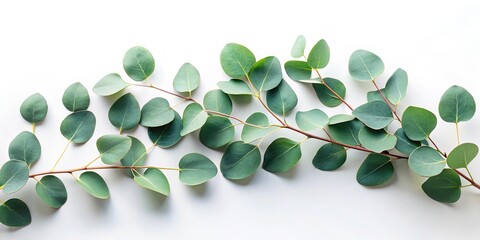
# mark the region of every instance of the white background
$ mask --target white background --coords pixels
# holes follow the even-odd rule
[[[326,38],[331,48],[331,64],[321,73],[343,80],[348,87],[346,100],[356,107],[366,101],[365,92],[374,88],[367,83],[354,82],[348,75],[347,64],[350,53],[357,49],[367,49],[376,53],[385,61],[386,71],[379,81],[380,86],[400,66],[409,73],[409,93],[401,109],[408,105],[424,106],[437,114],[437,104],[443,92],[451,85],[457,84],[469,89],[479,100],[480,38],[480,4],[476,1],[288,1],[180,1],[80,1],[74,4],[66,1],[18,1],[0,2],[0,117],[0,162],[6,162],[9,142],[21,131],[31,129],[18,112],[21,102],[32,93],[40,92],[48,99],[50,110],[47,119],[36,129],[44,148],[42,158],[32,171],[36,172],[50,169],[66,143],[59,131],[60,122],[68,113],[61,104],[62,91],[71,83],[80,81],[90,90],[98,79],[111,72],[123,73],[122,58],[125,51],[132,46],[141,45],[152,51],[157,63],[153,83],[172,91],[172,78],[180,66],[187,61],[193,63],[202,74],[202,86],[194,95],[198,100],[219,81],[228,79],[219,65],[219,54],[225,43],[234,42],[246,45],[260,58],[274,54],[283,62],[289,60],[290,47],[299,33],[306,36],[309,49],[318,39]],[[309,140],[302,146],[303,158],[295,169],[284,175],[274,175],[260,170],[249,181],[231,182],[219,176],[204,186],[192,188],[181,185],[175,172],[168,173],[172,190],[171,196],[166,198],[143,189],[119,172],[103,171],[113,197],[106,201],[96,200],[79,188],[70,176],[62,176],[69,192],[69,202],[57,212],[44,205],[34,193],[34,182],[30,181],[25,189],[13,196],[26,200],[31,209],[33,221],[30,226],[20,229],[0,228],[0,239],[124,239],[136,237],[147,239],[432,239],[478,239],[480,235],[480,191],[466,188],[461,200],[451,205],[441,204],[429,199],[420,189],[423,179],[412,174],[404,161],[395,163],[396,171],[395,178],[384,187],[369,189],[356,184],[355,173],[366,154],[349,151],[349,161],[336,172],[321,172],[314,169],[310,162],[321,143]],[[183,154],[194,151],[208,155],[219,165],[221,152],[207,149],[200,144],[194,134],[183,139],[177,147],[167,150],[156,149],[149,157],[150,164],[174,167]],[[85,145],[71,147],[58,169],[82,166],[98,155],[93,140]],[[94,138],[117,131],[107,120],[107,111],[113,100],[96,96],[92,94],[91,110],[96,113],[98,125]],[[454,126],[440,121],[433,137],[444,151],[450,151],[455,145]],[[315,107],[323,109],[310,86],[290,82],[301,98],[296,110],[305,110]],[[461,141],[478,142],[480,113],[472,121],[461,125]],[[244,103],[237,102],[234,115],[244,118],[261,107],[256,102]],[[144,89],[130,89],[143,104],[158,93]],[[132,133],[150,145],[144,129],[140,128]],[[349,110],[342,106],[327,110],[329,115]],[[472,172],[480,179],[479,162],[472,164]],[[279,133],[297,140],[304,138],[286,132]],[[168,98],[172,104],[178,103],[178,99]],[[10,196],[0,195],[3,201]]]

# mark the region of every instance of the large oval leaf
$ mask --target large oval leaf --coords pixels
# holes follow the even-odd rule
[[[407,89],[408,82],[408,78],[407,74],[403,69],[399,68],[394,73],[388,80],[385,87],[385,95],[388,100],[395,105],[397,105],[405,98]]]
[[[130,149],[126,155],[121,159],[121,165],[124,166],[139,166],[143,165],[147,157],[147,151],[145,145],[138,139],[132,136],[128,136],[131,140],[132,143]]]
[[[296,142],[286,138],[280,138],[273,141],[267,148],[265,152],[262,168],[269,172],[276,173],[280,173],[285,172],[291,169],[300,159],[302,154],[301,153],[300,142]]]
[[[29,170],[28,166],[24,161],[16,160],[9,160],[4,164],[0,170],[0,189],[3,189],[4,194],[11,194],[16,192],[23,188],[27,182],[29,178]]]
[[[1,223],[9,227],[23,227],[29,225],[31,222],[31,216],[30,211],[28,207],[22,200],[14,198],[15,199],[10,199],[1,205],[0,206],[0,223]]]
[[[287,61],[284,65],[285,70],[287,74],[291,79],[295,81],[306,80],[310,79],[312,75],[312,69],[308,63],[304,61]]]
[[[291,56],[295,58],[299,58],[303,56],[304,56],[304,51],[306,44],[306,40],[304,36],[303,35],[299,35],[296,40],[292,48],[291,52]]]
[[[74,143],[78,143],[79,144],[87,142],[92,137],[95,130],[96,123],[96,119],[93,113],[89,111],[79,111],[71,114],[66,117],[62,122],[60,128],[62,134],[65,138]]]
[[[20,108],[20,112],[22,117],[27,121],[31,123],[36,123],[40,122],[44,120],[48,112],[48,105],[46,100],[41,94],[37,93],[30,96],[26,99],[25,99]]]
[[[357,50],[350,55],[349,64],[349,70],[350,74],[354,79],[362,81],[374,80],[383,73],[384,69],[384,64],[382,60],[378,56],[371,52],[364,50]]]
[[[182,129],[182,120],[180,116],[177,112],[174,112],[174,120],[169,123],[160,127],[148,128],[148,135],[152,142],[157,146],[161,148],[167,148],[172,146],[179,142],[181,138],[180,133]]]
[[[354,120],[340,123],[332,125],[329,125],[329,130],[331,135],[333,139],[342,143],[347,144],[353,146],[359,145],[360,143],[358,136],[359,131],[364,127],[364,124],[358,120]]]
[[[211,90],[205,94],[203,101],[203,104],[206,110],[223,113],[229,115],[232,113],[233,109],[233,105],[231,100],[229,96],[225,93],[220,90]]]
[[[205,123],[207,121],[208,115],[200,104],[196,103],[191,103],[185,108],[182,121],[183,127],[180,133],[181,136],[184,136],[192,132],[201,128]]]
[[[282,80],[278,86],[273,89],[268,91],[266,95],[266,99],[268,107],[275,113],[282,116],[286,116],[286,114],[295,108],[298,102],[298,99],[296,94],[286,81]]]
[[[327,85],[343,99],[345,98],[346,93],[346,89],[344,84],[340,81],[336,79],[332,78],[324,78],[322,83],[320,84],[313,84],[313,87],[315,91],[317,96],[322,103],[323,104],[328,107],[334,107],[339,105],[343,102],[333,93],[324,85]]]
[[[201,143],[210,148],[215,149],[220,148],[226,145],[231,142],[235,134],[235,130],[234,126],[228,118],[217,116],[209,116],[206,123],[202,127],[200,130],[199,137]]]
[[[368,156],[362,164],[358,170],[356,178],[358,183],[365,186],[377,186],[382,184],[386,182],[393,176],[394,172],[394,168],[392,163],[389,157],[382,155],[373,153]]]
[[[381,101],[372,101],[374,102],[369,102],[358,107],[351,113],[370,128],[378,130],[384,128],[390,124],[393,120],[393,115],[391,110],[385,102]]]
[[[445,203],[452,203],[457,202],[461,195],[461,181],[459,176],[454,170],[450,169],[444,169],[439,175],[431,177],[425,182],[422,184],[422,188],[425,193],[431,198],[437,201]]]
[[[10,159],[13,159],[25,161],[29,166],[37,161],[38,161],[41,155],[41,146],[39,141],[36,136],[32,132],[24,131],[15,137],[12,141],[9,146],[9,155]]]
[[[435,129],[437,122],[436,116],[428,110],[418,107],[410,106],[404,111],[402,118],[402,127],[405,133],[409,139],[416,141],[420,141],[428,138],[433,130]]]
[[[259,92],[263,91],[267,91],[272,89],[278,86],[282,80],[282,74],[281,65],[279,61],[276,57],[271,56],[262,59],[253,65],[249,73],[250,79],[253,85]]]
[[[321,40],[317,42],[309,53],[307,61],[309,65],[310,66],[315,69],[320,69],[326,67],[329,62],[330,56],[330,51],[329,47],[327,43],[324,39],[321,39]]]
[[[230,144],[226,151],[221,160],[220,168],[222,173],[225,178],[233,180],[245,179],[253,174],[259,166],[261,161],[261,155],[259,150],[257,146],[240,142],[235,142]]]
[[[448,155],[447,159],[447,163],[449,167],[454,169],[461,168],[466,168],[469,163],[476,157],[479,151],[479,149],[477,145],[472,143],[464,143],[460,145],[459,145],[452,150]]]
[[[90,98],[88,92],[88,91],[80,82],[76,82],[76,83],[71,84],[65,91],[62,98],[63,105],[70,111],[74,112],[83,110],[87,110],[90,104]]]
[[[432,148],[427,146],[422,146],[413,151],[410,155],[408,161],[409,166],[411,170],[418,174],[422,176],[429,177],[437,175],[441,173],[444,168],[446,164],[446,160],[443,158],[439,152]]]
[[[252,95],[251,89],[249,87],[244,81],[237,79],[232,79],[228,81],[221,81],[217,83],[217,86],[225,93],[231,95]]]
[[[127,93],[114,102],[109,111],[108,116],[110,123],[116,127],[120,129],[120,131],[133,129],[139,124],[141,117],[141,112],[139,104],[137,100],[133,94]]]
[[[180,170],[179,177],[180,180],[183,184],[192,186],[202,184],[206,182],[215,177],[218,171],[216,166],[210,159],[205,156],[201,154],[195,153],[191,153],[186,155],[180,160],[179,165]]]
[[[81,174],[79,178],[77,180],[78,184],[88,193],[93,196],[100,199],[108,199],[110,196],[109,188],[103,178],[98,174],[94,172],[90,171]]]
[[[331,143],[327,143],[319,149],[314,157],[312,162],[315,167],[316,168],[323,171],[332,171],[337,169],[341,167],[345,162],[347,158],[347,153],[344,147]]]
[[[311,109],[313,110],[306,111],[304,112],[300,111],[296,113],[296,115],[295,119],[297,124],[300,129],[305,131],[309,131],[317,129],[322,129],[328,124],[329,120],[328,116],[322,111],[319,109]]]
[[[409,155],[417,148],[421,146],[421,142],[412,140],[407,137],[402,128],[399,128],[395,133],[396,138],[397,136],[397,141],[395,147],[398,151],[404,154]]]
[[[465,89],[459,86],[455,85],[451,87],[443,94],[439,104],[439,112],[440,116],[444,121],[449,122],[455,123],[467,121],[471,119],[474,115],[476,110],[476,104],[474,99],[472,95]]]
[[[229,76],[233,78],[242,78],[246,76],[249,72],[251,68],[255,63],[256,61],[255,57],[251,51],[247,48],[239,44],[233,43],[228,43],[223,49],[221,53],[220,58],[221,65],[225,73]]]
[[[358,138],[361,144],[366,148],[372,151],[379,153],[383,152],[383,151],[392,149],[396,146],[397,139],[394,135],[388,134],[385,130],[381,129],[382,130],[377,130],[371,129],[367,127],[364,127],[359,131]]]
[[[125,54],[123,60],[123,66],[125,71],[129,76],[131,78],[136,81],[142,81],[148,78],[153,72],[155,67],[155,63],[154,59],[152,55],[148,50],[140,46],[136,46],[129,49]]]
[[[129,86],[129,84],[123,80],[119,74],[115,73],[112,73],[107,75],[97,82],[96,84],[93,88],[93,92],[101,96],[110,96],[117,93],[121,91]]]
[[[66,202],[68,197],[66,188],[62,181],[58,177],[51,175],[47,175],[37,182],[35,189],[38,196],[42,199],[44,203],[53,208],[59,208],[63,206]]]
[[[169,123],[174,119],[175,115],[174,110],[170,106],[166,99],[159,97],[157,97],[152,99],[144,105],[141,111],[141,118],[140,125],[147,127],[157,127],[162,126]]]
[[[264,137],[277,130],[279,128],[275,126],[270,126],[268,119],[268,117],[264,114],[260,112],[256,112],[249,116],[246,121],[247,124],[244,125],[241,136],[242,140],[247,143],[251,142]]]
[[[97,140],[96,144],[102,160],[105,164],[113,164],[118,162],[126,156],[129,151],[133,141],[129,137],[120,135],[104,135]]]
[[[142,174],[144,175],[136,174],[135,173],[134,180],[135,182],[141,186],[145,188],[161,194],[167,197],[170,193],[170,186],[168,180],[164,174],[163,173],[163,172],[158,169],[153,168],[149,168]]]
[[[188,92],[190,93],[199,87],[200,81],[200,74],[198,70],[190,63],[186,63],[181,66],[181,67],[177,73],[173,81],[173,86],[176,91],[184,93],[184,92]]]

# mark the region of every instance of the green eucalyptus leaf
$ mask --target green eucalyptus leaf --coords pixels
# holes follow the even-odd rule
[[[144,144],[138,139],[132,136],[128,136],[131,140],[131,145],[130,149],[126,155],[121,159],[121,165],[124,166],[139,166],[143,165],[147,157],[147,150]]]
[[[257,146],[241,142],[235,142],[230,144],[226,151],[221,160],[220,168],[222,173],[225,178],[233,180],[237,180],[244,179],[252,175],[260,165],[261,159],[261,154]]]
[[[174,120],[175,114],[174,110],[170,107],[169,103],[165,98],[157,97],[152,99],[144,105],[141,111],[141,117],[140,124],[145,127],[157,127],[165,125]]]
[[[256,61],[254,54],[247,48],[242,45],[234,43],[229,43],[223,48],[221,53],[220,58],[221,65],[225,73],[229,76],[233,78],[242,78],[246,76]]]
[[[154,59],[152,55],[146,48],[140,46],[136,46],[129,49],[125,54],[123,60],[123,66],[125,71],[132,80],[138,81],[142,81],[147,79],[153,72],[155,67],[155,63]]]
[[[22,132],[13,139],[9,146],[9,155],[10,159],[14,159],[24,161],[29,165],[31,165],[39,160],[41,155],[41,146],[39,141],[36,136],[32,133],[27,131]]]
[[[461,168],[466,168],[469,163],[476,157],[479,151],[479,149],[477,145],[472,143],[464,143],[460,145],[459,145],[453,149],[450,153],[447,158],[447,163],[449,167],[454,169]]]
[[[269,172],[274,173],[280,173],[285,172],[289,170],[294,167],[301,158],[302,155],[301,152],[300,142],[296,142],[286,138],[278,138],[271,143],[267,148],[265,152],[262,168]]]
[[[405,133],[409,139],[416,141],[420,141],[428,138],[433,130],[435,129],[437,122],[436,116],[428,110],[418,107],[410,106],[404,111],[402,118],[402,127]]]
[[[118,162],[124,158],[129,151],[132,144],[132,139],[126,136],[118,135],[104,135],[97,140],[96,144],[102,160],[105,164],[113,164]]]
[[[139,104],[137,100],[133,94],[127,93],[115,101],[111,107],[109,111],[108,116],[110,123],[114,126],[118,128],[122,131],[125,130],[129,130],[135,128],[139,124],[141,117],[141,112]]]
[[[357,50],[350,55],[349,64],[349,70],[350,74],[355,80],[366,81],[372,81],[382,74],[384,70],[384,64],[382,60],[378,56],[371,52],[364,50]]]
[[[449,122],[455,123],[467,121],[471,119],[474,115],[476,110],[476,104],[474,99],[472,95],[465,89],[459,86],[454,85],[447,90],[443,95],[440,101],[439,106],[439,112],[440,116],[444,121]]]
[[[210,159],[205,156],[201,154],[195,153],[191,153],[186,155],[180,160],[179,165],[180,170],[179,177],[180,180],[183,184],[192,186],[202,184],[206,182],[215,177],[218,171],[216,166]]]
[[[366,148],[372,151],[379,153],[384,152],[382,151],[393,149],[395,146],[397,141],[397,137],[393,135],[389,134],[383,129],[377,130],[371,129],[367,127],[364,127],[359,131],[358,138],[361,144]]]
[[[177,73],[173,81],[173,86],[176,91],[184,93],[187,92],[191,93],[193,91],[199,87],[200,81],[200,74],[198,70],[190,63],[186,63],[181,66],[181,67]]]
[[[299,35],[296,40],[292,48],[291,52],[291,56],[294,58],[299,58],[303,56],[304,56],[304,52],[306,44],[306,40],[304,36],[303,35]]]
[[[40,122],[44,120],[47,114],[48,110],[48,105],[46,100],[41,94],[37,93],[30,96],[26,99],[25,99],[20,108],[20,112],[22,117],[27,121],[31,123],[36,123]]]
[[[0,189],[3,189],[4,194],[11,194],[16,192],[23,188],[27,182],[29,178],[29,170],[28,166],[24,161],[16,160],[9,160],[4,164],[0,170]]]
[[[88,91],[80,82],[76,82],[76,83],[71,84],[65,91],[62,98],[63,105],[70,111],[74,112],[83,110],[87,110],[90,104],[90,98],[88,92]]]
[[[92,137],[95,130],[96,120],[95,116],[92,112],[88,111],[79,111],[71,114],[66,117],[62,122],[60,128],[62,134],[65,138],[74,143],[80,144],[88,141]]]
[[[199,137],[201,143],[210,148],[215,149],[220,148],[228,144],[233,140],[235,133],[235,127],[228,118],[217,116],[209,116],[206,122],[200,130]]]
[[[339,114],[332,116],[329,120],[328,125],[332,125],[351,121],[355,119],[355,116],[350,115],[346,114]]]
[[[378,90],[374,90],[367,93],[367,100],[368,102],[379,101],[385,101],[383,97]],[[385,95],[385,89],[383,88],[384,89],[380,89],[381,93]],[[390,104],[394,104],[390,101],[389,102]]]
[[[107,75],[97,82],[95,86],[93,88],[93,92],[101,96],[110,96],[115,94],[121,91],[126,88],[130,85],[122,79],[120,75],[116,73],[112,73]]]
[[[217,83],[217,86],[225,93],[231,95],[252,95],[252,93],[249,87],[244,81],[237,79],[232,79],[228,81],[221,81]]]
[[[206,110],[223,113],[229,115],[231,114],[233,110],[233,106],[232,101],[228,95],[220,90],[211,90],[205,94],[203,101],[203,104]]]
[[[308,63],[304,61],[298,61],[292,60],[294,61],[287,61],[284,65],[285,70],[287,74],[291,79],[295,81],[306,80],[310,79],[312,74],[312,69]]]
[[[328,116],[324,112],[319,109],[313,109],[311,110],[302,112],[302,111],[297,112],[296,115],[295,119],[298,126],[301,130],[305,131],[309,131],[317,129],[322,129],[328,124],[329,120]]]
[[[87,171],[87,172],[82,173],[78,179],[77,178],[77,183],[88,193],[96,198],[101,199],[108,199],[110,196],[109,188],[104,180],[100,175],[96,173],[91,171]]]
[[[275,113],[278,115],[284,116],[288,113],[295,108],[298,102],[298,99],[296,94],[286,81],[282,80],[280,84],[275,88],[268,91],[266,95],[266,99],[268,107]]]
[[[425,193],[431,198],[437,201],[445,203],[452,203],[457,202],[461,195],[461,181],[459,176],[454,170],[450,169],[444,169],[439,175],[431,177],[426,181],[422,184],[422,188]]]
[[[360,142],[358,138],[359,131],[364,127],[364,124],[360,121],[355,119],[355,120],[329,125],[329,130],[331,135],[333,139],[337,141],[348,145],[355,146],[360,144]]]
[[[279,128],[275,126],[272,126],[269,124],[268,117],[264,114],[260,112],[256,112],[249,116],[246,121],[247,124],[244,125],[241,135],[242,140],[246,143],[249,143],[256,140],[264,137],[277,130]]]
[[[344,147],[331,143],[327,143],[319,149],[314,157],[312,162],[315,168],[324,171],[332,171],[337,169],[341,167],[345,162],[347,158],[347,153]]]
[[[135,174],[134,179],[135,182],[141,186],[152,191],[159,193],[167,197],[170,193],[170,186],[168,180],[164,174],[163,173],[163,172],[158,169],[153,168],[149,168],[142,174]]]
[[[23,201],[19,199],[13,198],[0,205],[0,223],[1,223],[9,227],[23,227],[29,225],[31,222],[31,216],[30,211],[27,205]]]
[[[397,136],[397,141],[395,147],[398,151],[404,154],[409,155],[417,148],[421,146],[421,142],[412,140],[407,137],[402,128],[399,128],[395,133],[396,138]]]
[[[327,43],[324,39],[322,39],[316,43],[310,52],[307,59],[308,64],[314,69],[321,69],[327,66],[329,62],[330,56],[330,51],[329,47]]]
[[[343,102],[338,98],[324,85],[327,85],[334,91],[342,98],[344,99],[346,94],[346,89],[344,84],[340,81],[336,79],[332,78],[324,78],[322,84],[313,84],[313,87],[317,95],[317,96],[322,103],[323,104],[328,107],[334,107],[339,105]]]
[[[281,65],[278,59],[274,56],[270,56],[262,59],[255,63],[252,67],[248,75],[253,85],[259,92],[263,91],[267,91],[272,89],[278,86],[282,80],[282,74]]]
[[[62,181],[58,177],[51,175],[47,175],[37,182],[35,189],[38,196],[42,199],[44,203],[53,208],[59,208],[63,206],[66,202],[68,197],[66,188]]]
[[[192,132],[201,128],[205,123],[207,121],[208,115],[200,104],[196,103],[191,103],[185,108],[182,121],[183,127],[180,133],[181,136],[184,136]]]
[[[388,80],[385,87],[385,95],[388,100],[395,105],[397,105],[405,98],[407,89],[408,81],[408,75],[403,69],[399,68],[394,73]]]
[[[443,158],[439,152],[432,148],[427,146],[421,146],[412,152],[409,157],[408,162],[410,169],[421,176],[428,177],[434,176],[440,174],[444,168],[446,164],[446,160]]]
[[[174,112],[174,120],[169,123],[160,127],[148,128],[148,135],[152,142],[157,146],[161,148],[168,148],[173,146],[180,141],[181,137],[180,133],[182,129],[182,120],[180,116],[177,112]]]
[[[391,110],[385,102],[381,101],[372,101],[374,102],[369,102],[358,107],[351,113],[370,128],[378,130],[387,127],[393,120],[393,115]]]
[[[394,172],[394,168],[392,163],[389,157],[383,155],[372,153],[367,157],[358,170],[356,178],[358,183],[365,186],[377,186],[383,184],[389,180],[393,176]]]

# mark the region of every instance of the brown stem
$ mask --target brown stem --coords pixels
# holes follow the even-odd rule
[[[260,96],[257,96],[257,98],[266,110],[275,118],[280,122],[282,126],[287,126],[287,124],[283,121],[274,113],[273,112],[267,105]]]
[[[457,169],[454,169],[460,176],[466,180],[471,183],[471,185],[478,189],[480,189],[480,184],[476,183],[473,179],[467,176],[463,173]]]
[[[98,167],[84,167],[67,170],[51,171],[38,173],[29,175],[29,178],[34,178],[38,176],[48,175],[63,174],[71,174],[75,172],[84,171],[95,170],[116,169],[138,169],[153,168],[162,170],[166,170],[179,171],[182,169],[174,168],[169,168],[154,166],[100,166]]]
[[[401,123],[401,119],[398,115],[396,109],[393,108],[393,105],[392,107],[389,101],[388,101],[386,97],[380,89],[376,83],[375,80],[372,80],[372,82],[375,87],[382,97],[384,101],[388,106],[399,122]]]
[[[129,85],[141,87],[152,88],[170,95],[183,99],[187,101],[197,102],[191,97],[186,97],[179,94],[174,93],[160,88],[153,85],[137,84],[131,84]]]

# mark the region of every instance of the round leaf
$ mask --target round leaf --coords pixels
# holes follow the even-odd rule
[[[297,124],[301,130],[305,131],[309,131],[317,129],[322,129],[328,124],[329,120],[328,116],[322,111],[318,109],[313,109],[308,111],[302,112],[300,111],[296,113],[296,115],[295,119]]]
[[[196,103],[191,103],[185,108],[182,121],[183,127],[180,133],[181,136],[184,136],[196,130],[201,128],[205,123],[207,121],[208,115],[204,110],[200,104]]]
[[[421,108],[410,106],[404,111],[402,118],[402,127],[405,133],[409,139],[416,141],[420,141],[428,138],[433,130],[435,129],[437,122],[436,116],[428,110]]]
[[[411,170],[418,174],[422,176],[429,177],[437,175],[441,173],[444,168],[446,164],[446,160],[441,156],[439,152],[432,148],[427,146],[422,146],[413,151],[410,155],[408,161],[409,166]]]
[[[357,173],[356,179],[359,184],[366,186],[377,186],[382,184],[386,182],[393,176],[394,172],[394,168],[392,163],[389,158],[389,157],[378,154],[370,154],[361,165]]]
[[[147,127],[157,127],[165,125],[169,123],[173,120],[175,116],[175,112],[170,106],[166,99],[159,97],[157,97],[152,99],[144,105],[141,111],[141,118],[140,125]]]
[[[330,58],[330,51],[329,47],[327,43],[324,39],[321,39],[321,40],[317,42],[309,53],[307,61],[310,66],[314,69],[321,69],[327,66],[328,63]]]
[[[266,95],[266,99],[268,107],[275,113],[278,115],[285,116],[289,112],[295,108],[298,102],[297,96],[293,90],[286,81],[282,80],[278,86],[273,89],[268,91]]]
[[[384,128],[390,124],[393,120],[393,116],[392,112],[389,107],[385,102],[381,101],[372,101],[374,102],[369,102],[358,107],[351,113],[370,128],[378,130]]]
[[[229,115],[231,114],[233,109],[232,102],[229,96],[220,90],[211,90],[205,94],[203,101],[203,104],[206,110],[208,110],[223,113]]]
[[[220,148],[226,145],[231,142],[234,137],[235,131],[234,126],[229,119],[223,117],[217,116],[209,116],[206,122],[200,130],[199,137],[201,143],[210,148],[215,149]]]
[[[184,93],[184,92],[188,92],[190,93],[199,87],[200,81],[200,74],[198,70],[191,64],[190,63],[186,63],[181,66],[181,67],[177,73],[173,81],[173,86],[176,91]]]
[[[286,138],[280,138],[273,141],[267,148],[264,156],[264,160],[262,168],[269,172],[276,173],[280,173],[285,172],[291,169],[300,159],[302,154],[301,153],[300,143],[291,140]]]
[[[440,116],[444,121],[449,122],[455,123],[467,121],[471,119],[474,115],[476,110],[476,106],[475,101],[472,95],[465,89],[459,86],[454,85],[447,90],[443,95],[440,101],[439,106],[439,112]]]
[[[363,50],[357,50],[350,55],[349,64],[349,70],[350,74],[354,79],[362,81],[374,80],[383,73],[384,69],[384,64],[382,60],[378,56],[371,52]]]
[[[202,184],[206,182],[215,177],[218,171],[214,163],[208,158],[203,155],[196,153],[191,153],[186,155],[180,160],[179,165],[180,170],[179,177],[180,180],[183,184],[192,186]]]
[[[444,169],[439,175],[431,177],[428,180],[422,184],[422,188],[425,193],[431,198],[437,201],[445,203],[452,203],[457,202],[461,195],[461,181],[459,176],[454,170],[450,169]]]
[[[31,123],[36,123],[40,122],[44,120],[47,114],[48,110],[48,105],[46,100],[41,94],[37,93],[28,97],[22,104],[20,108],[20,112],[23,118],[27,121]]]
[[[249,72],[251,68],[255,63],[256,61],[255,57],[251,51],[247,48],[239,44],[233,43],[228,43],[223,49],[221,53],[220,58],[221,65],[225,73],[229,76],[233,78],[242,78],[246,76]]]
[[[101,96],[110,96],[117,93],[121,91],[129,86],[129,84],[123,80],[119,74],[115,73],[112,73],[107,75],[97,82],[96,84],[93,88],[93,92]]]
[[[454,148],[450,153],[447,158],[447,163],[449,167],[454,169],[461,168],[466,168],[469,163],[476,157],[479,151],[479,149],[477,145],[472,143],[464,143]]]
[[[248,143],[264,137],[277,130],[279,128],[275,126],[270,126],[268,119],[268,117],[264,114],[260,112],[256,112],[249,116],[246,121],[249,124],[245,124],[242,131],[241,137],[244,142]]]
[[[153,72],[155,67],[155,63],[154,59],[152,55],[148,50],[140,46],[136,46],[129,49],[124,56],[123,63],[124,70],[128,74],[130,78],[136,81],[142,81],[148,78]]]
[[[74,112],[83,110],[87,110],[90,104],[90,98],[88,92],[88,91],[80,82],[76,82],[68,87],[65,91],[62,98],[62,101],[65,107],[70,111]]]
[[[405,134],[402,128],[399,128],[395,133],[396,138],[397,136],[397,141],[395,147],[398,151],[404,154],[409,155],[417,148],[420,146],[421,146],[421,142],[417,141],[413,141],[408,138]]]
[[[367,127],[364,127],[359,131],[358,138],[361,144],[366,148],[372,151],[379,153],[383,152],[383,151],[392,149],[396,146],[397,138],[394,136],[389,134],[383,130],[374,130]]]
[[[295,81],[306,80],[310,79],[312,74],[312,69],[308,63],[303,61],[287,61],[284,65],[285,70],[287,74],[291,79]]]
[[[109,111],[108,116],[110,123],[121,130],[129,130],[135,128],[139,124],[141,117],[141,113],[139,104],[137,100],[133,94],[127,93],[114,102]]]
[[[395,105],[397,105],[405,98],[407,89],[408,82],[408,78],[407,74],[404,70],[399,68],[394,73],[388,80],[385,87],[385,95],[388,100]]]
[[[12,141],[9,146],[9,155],[10,159],[14,159],[24,161],[29,165],[33,164],[40,159],[41,153],[41,146],[39,141],[34,134],[30,132],[24,131],[15,137]]]
[[[53,208],[60,208],[66,203],[67,199],[67,191],[62,181],[58,177],[51,175],[43,177],[40,181],[38,181],[35,188],[37,194],[44,202],[44,203]]]
[[[245,179],[253,174],[259,166],[261,161],[261,155],[259,150],[257,146],[240,142],[235,142],[230,144],[226,151],[221,160],[220,168],[222,173],[225,178],[233,180]]]
[[[244,81],[236,79],[232,79],[228,81],[221,81],[217,83],[217,86],[225,93],[231,95],[252,95],[252,93],[249,87]]]
[[[14,160],[9,160],[4,164],[0,170],[0,189],[3,189],[4,194],[11,194],[16,192],[23,188],[27,182],[29,178],[29,170],[28,166],[24,161]]]
[[[82,188],[88,193],[93,196],[100,199],[107,199],[110,197],[110,193],[107,185],[103,178],[98,174],[94,172],[90,171],[81,174],[77,181]]]
[[[322,103],[323,104],[328,107],[334,107],[339,105],[343,102],[333,94],[325,85],[327,85],[334,91],[342,98],[344,99],[346,94],[346,89],[344,84],[340,81],[336,79],[332,78],[324,78],[322,84],[313,84],[313,87],[317,95],[317,96]]]
[[[253,65],[249,73],[250,79],[253,85],[259,92],[263,91],[267,91],[272,89],[278,86],[282,80],[282,74],[281,65],[279,61],[276,57],[271,56],[262,59]]]
[[[346,114],[339,114],[332,116],[329,120],[328,125],[333,125],[345,122],[348,122],[354,120],[355,118],[354,116]]]
[[[69,140],[75,143],[79,144],[87,142],[92,137],[95,130],[96,123],[96,119],[93,113],[89,111],[79,111],[71,114],[64,119],[61,124],[60,129],[63,136]]]
[[[132,136],[128,136],[131,140],[132,143],[130,149],[126,155],[121,159],[121,165],[124,166],[139,166],[143,165],[145,161],[147,156],[147,152],[146,148],[142,142],[138,139]]]
[[[172,146],[179,142],[181,138],[180,132],[182,129],[182,120],[180,116],[177,112],[174,112],[174,120],[169,123],[160,127],[148,128],[148,135],[152,142],[157,146],[161,148],[167,148]]]
[[[163,172],[158,169],[152,168],[150,168],[145,171],[143,175],[137,174],[134,177],[134,181],[141,186],[145,188],[161,194],[167,197],[170,193],[170,186],[168,180],[164,174],[163,173]]]
[[[102,160],[105,164],[113,164],[119,161],[124,158],[129,151],[132,144],[131,138],[125,136],[119,135],[104,135],[97,140],[96,144]]]
[[[296,40],[292,48],[291,52],[291,56],[295,58],[299,58],[303,56],[304,56],[304,51],[306,44],[306,40],[304,36],[303,35],[299,35]]]
[[[22,200],[14,198],[15,199],[10,199],[0,206],[0,222],[5,225],[9,227],[23,227],[29,225],[31,222],[31,216],[30,211],[28,207]]]
[[[329,125],[329,131],[333,139],[340,142],[348,145],[355,146],[360,144],[360,142],[358,138],[359,131],[364,127],[364,124],[358,120],[351,120],[353,121],[344,122],[332,125]]]
[[[347,158],[347,153],[344,147],[331,143],[327,143],[319,149],[314,157],[312,162],[315,167],[316,168],[323,171],[332,171],[337,169],[341,167],[345,162]]]

